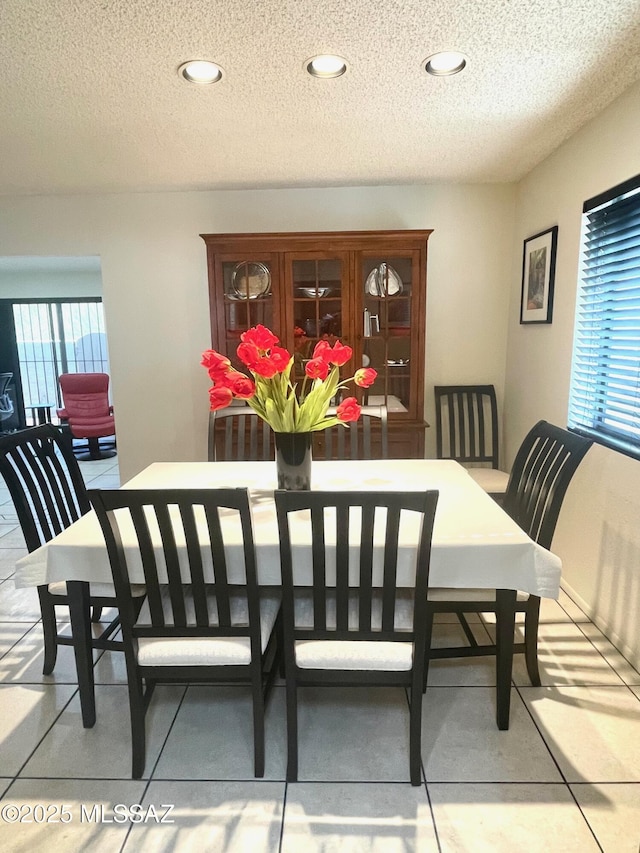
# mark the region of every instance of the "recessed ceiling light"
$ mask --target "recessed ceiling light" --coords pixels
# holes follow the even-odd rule
[[[214,83],[220,80],[222,76],[222,69],[216,64],[210,61],[202,60],[192,60],[184,63],[179,66],[178,71],[179,75],[187,81],[191,83],[204,84],[209,84]]]
[[[341,57],[334,55],[324,54],[326,55],[319,55],[307,60],[304,64],[306,69],[310,75],[320,78],[335,78],[344,74],[347,69],[346,61]]]
[[[432,55],[425,60],[424,65],[426,72],[434,76],[450,76],[460,72],[466,67],[466,58],[462,53],[455,51],[444,51]]]

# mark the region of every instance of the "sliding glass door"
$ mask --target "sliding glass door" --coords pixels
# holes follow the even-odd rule
[[[14,334],[24,406],[27,423],[33,422],[36,407],[49,407],[53,410],[62,404],[58,382],[59,374],[81,372],[109,372],[108,357],[102,302],[99,298],[68,300],[12,300]]]

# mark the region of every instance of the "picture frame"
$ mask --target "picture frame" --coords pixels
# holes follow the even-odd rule
[[[550,324],[552,320],[558,229],[557,225],[524,240],[523,253],[520,320],[520,324]]]

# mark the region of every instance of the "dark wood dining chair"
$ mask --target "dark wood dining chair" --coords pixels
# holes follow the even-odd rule
[[[383,405],[377,406],[363,406],[359,420],[348,424],[332,427],[322,431],[322,438],[324,446],[324,458],[330,460],[388,458],[388,426],[387,407]]]
[[[297,781],[298,770],[297,688],[302,685],[402,686],[410,689],[410,777],[412,785],[420,785],[421,711],[425,654],[431,639],[432,616],[426,605],[432,532],[438,492],[298,492],[276,491],[275,496],[280,538],[284,651],[287,701],[288,781]],[[399,528],[406,513],[417,515],[419,522],[415,550],[411,555],[412,586],[399,589],[397,584]],[[375,576],[374,525],[380,523],[383,564],[381,576]],[[311,561],[295,557],[292,533],[295,524],[295,543],[311,543]],[[311,586],[305,589],[297,588],[295,574],[306,570]],[[357,517],[358,534],[351,533],[351,522]],[[328,555],[327,548],[336,550],[334,555]],[[358,557],[349,559],[355,548]]]
[[[546,549],[550,550],[559,515],[567,489],[580,463],[591,446],[592,441],[542,420],[532,428],[523,441],[515,458],[504,499],[503,508],[532,539]],[[465,617],[467,613],[497,613],[496,594],[491,590],[466,590],[464,600],[455,589],[433,589],[429,590],[429,606],[432,611],[453,613],[457,615],[468,641],[468,646],[432,649],[430,659],[488,655],[496,655],[497,645],[478,643]],[[518,593],[516,611],[525,613],[524,642],[514,644],[514,653],[524,653],[529,677],[533,686],[541,685],[538,660],[538,635],[540,604],[540,596]]]
[[[32,552],[48,542],[90,510],[90,503],[79,465],[66,438],[55,425],[47,424],[0,436],[0,472],[6,484],[13,502],[28,551]],[[98,636],[91,636],[90,627],[83,613],[71,613],[72,621],[86,641],[78,642],[72,637],[57,632],[56,607],[73,606],[69,599],[66,582],[62,581],[38,586],[44,643],[43,675],[51,674],[56,664],[58,645],[73,645],[76,656],[90,654],[86,639],[96,649],[122,650],[122,642],[111,639],[119,625],[119,617],[114,618]],[[99,621],[101,608],[116,608],[115,588],[110,584],[91,584],[89,594],[95,622]],[[144,586],[138,585],[132,591],[139,603],[144,593]],[[92,721],[85,718],[85,725],[93,725]]]
[[[226,409],[210,412],[208,439],[208,461],[269,461],[275,458],[272,429],[250,406],[233,406]]]
[[[277,643],[281,590],[258,586],[253,534],[247,489],[128,490],[88,492],[105,537],[120,612],[128,683],[132,744],[132,778],[141,778],[145,767],[145,713],[157,682],[238,682],[251,686],[254,736],[254,776],[264,776],[264,704],[276,670]],[[131,594],[130,563],[142,564],[147,592],[143,609],[137,614]],[[229,578],[226,550],[231,536],[237,536],[237,523],[243,537],[239,548],[242,579]],[[123,548],[123,528],[127,530],[127,548]],[[213,572],[208,578],[206,566]]]
[[[486,491],[500,501],[507,487],[509,474],[499,468],[499,423],[495,387],[491,385],[434,386],[436,413],[436,454],[438,459],[453,459],[464,465],[474,479]]]

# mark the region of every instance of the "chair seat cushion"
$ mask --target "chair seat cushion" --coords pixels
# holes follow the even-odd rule
[[[490,494],[505,494],[509,479],[509,474],[500,470],[494,469],[489,467],[485,468],[478,467],[476,468],[467,468],[468,473],[483,490]]]
[[[405,671],[411,669],[412,663],[413,644],[408,642],[329,640],[297,640],[295,644],[296,664],[302,668],[385,671]],[[396,595],[395,630],[411,631],[413,619],[413,590],[399,590]],[[294,591],[295,625],[300,628],[312,628],[312,592],[307,590],[299,589]],[[380,591],[374,591],[372,597],[372,630],[381,629],[382,597]],[[359,593],[355,590],[349,595],[349,629],[356,629],[358,625],[358,613]],[[335,628],[336,620],[335,593],[327,591],[327,628]]]
[[[103,418],[91,418],[91,420],[79,419],[73,417],[69,418],[69,424],[72,434],[77,438],[88,438],[109,436],[115,434],[115,421],[113,416],[107,416]]]
[[[90,585],[90,595],[93,597],[115,598],[115,588],[113,584],[105,583],[92,583]],[[51,595],[67,596],[67,585],[65,581],[49,583],[48,590]],[[146,592],[146,587],[142,584],[131,584],[132,595],[135,597],[143,596]]]
[[[401,642],[310,640],[295,641],[295,653],[296,663],[299,668],[381,671],[407,671],[411,669],[413,656],[413,644]]]
[[[142,666],[209,666],[248,665],[251,661],[250,641],[248,637],[186,637],[166,638],[139,638],[138,643],[138,664]],[[271,636],[280,607],[281,597],[279,591],[268,589],[260,592],[260,624],[261,646],[263,653]],[[230,597],[231,621],[234,627],[248,626],[248,612],[246,596],[233,593]],[[217,622],[217,609],[214,593],[207,596],[211,622]],[[147,605],[145,603],[137,624],[144,624],[148,619]],[[191,608],[187,606],[188,614]]]

